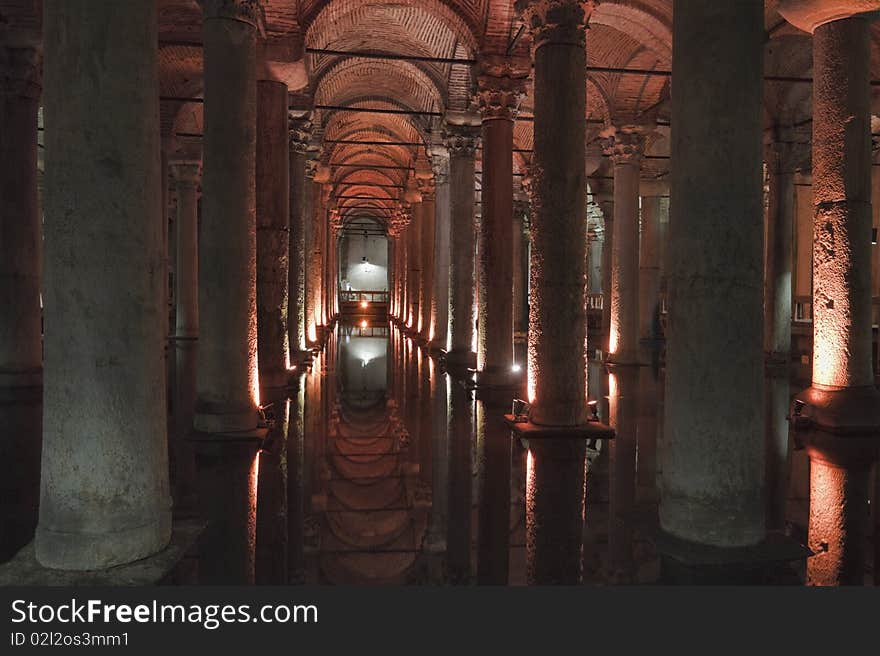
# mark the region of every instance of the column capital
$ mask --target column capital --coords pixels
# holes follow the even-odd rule
[[[399,236],[411,222],[412,216],[411,210],[408,206],[402,205],[392,211],[391,215],[388,221],[388,231],[391,236]]]
[[[419,191],[422,197],[422,201],[432,202],[435,198],[436,190],[436,184],[434,178],[426,179],[419,178],[417,182]]]
[[[205,19],[226,19],[245,23],[258,29],[261,33],[265,33],[265,14],[262,0],[199,0],[202,5]]]
[[[201,161],[183,160],[181,161],[173,161],[169,163],[172,174],[178,188],[197,187],[201,180]]]
[[[547,43],[570,44],[585,48],[585,34],[590,16],[599,2],[594,0],[516,0],[514,7],[531,33],[533,50]]]
[[[334,208],[329,211],[329,225],[331,232],[335,237],[343,228],[344,221],[340,211],[338,208]]]
[[[304,176],[314,181],[315,178],[318,172],[318,168],[320,164],[319,160],[308,158],[305,163],[305,167]]]
[[[40,48],[26,45],[21,47],[8,45],[0,45],[0,95],[12,97],[14,96],[32,99],[39,99],[42,88],[42,52]]]
[[[475,98],[481,117],[483,121],[496,119],[515,120],[519,110],[519,106],[525,94],[525,85],[528,71],[519,69],[514,62],[508,59],[481,57],[478,65],[480,72],[477,78],[478,90]]]
[[[880,12],[880,0],[780,0],[778,4],[778,12],[787,21],[798,29],[812,34],[820,26],[833,21],[849,18],[856,16]]]
[[[429,155],[432,169],[434,176],[436,186],[448,183],[449,169],[449,161],[450,157],[449,150],[445,145],[432,145],[429,150]]]
[[[600,136],[604,154],[612,159],[614,164],[638,163],[644,154],[646,137],[649,130],[641,126],[627,125],[623,126],[611,126],[601,131]]]
[[[314,126],[310,119],[306,117],[301,118],[289,117],[288,121],[289,143],[290,151],[300,153],[306,153],[309,148],[311,139],[314,131]]]
[[[444,144],[451,156],[459,156],[474,157],[480,140],[480,128],[478,125],[462,124],[453,124],[447,123],[444,133]]]

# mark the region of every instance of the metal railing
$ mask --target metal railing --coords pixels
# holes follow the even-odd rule
[[[390,292],[386,291],[368,291],[340,290],[339,293],[340,302],[345,303],[389,303],[390,296]]]
[[[589,293],[587,296],[587,307],[588,311],[602,311],[604,303],[604,299],[602,293]]]

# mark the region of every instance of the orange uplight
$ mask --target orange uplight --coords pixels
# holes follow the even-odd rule
[[[367,327],[367,322],[366,320],[362,320],[360,325],[362,329],[368,328]]]
[[[360,303],[360,307],[365,308],[369,307],[368,306],[368,301],[364,300],[363,299]]]

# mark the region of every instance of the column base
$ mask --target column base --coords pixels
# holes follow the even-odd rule
[[[697,544],[673,536],[660,530],[655,537],[655,543],[661,558],[661,584],[670,585],[800,585],[801,582],[792,565],[809,557],[812,553],[797,541],[781,533],[769,533],[764,541],[754,546],[728,548]]]
[[[481,398],[479,390],[496,390],[508,393],[509,396],[518,393],[522,388],[525,381],[523,370],[514,371],[509,368],[485,368],[476,372],[474,379],[478,392],[477,398]]]
[[[428,343],[428,350],[431,355],[441,355],[446,356],[446,338],[436,338]]]
[[[193,419],[193,427],[195,432],[209,434],[238,434],[256,430],[259,426],[262,419],[257,407],[237,408],[210,404],[197,401]]]
[[[310,365],[313,358],[313,353],[309,350],[299,350],[290,352],[290,362],[291,368],[297,368]],[[287,371],[289,373],[294,369],[291,369]]]
[[[270,396],[286,390],[290,384],[290,372],[285,369],[281,369],[266,372],[260,371],[260,392]]]
[[[476,353],[468,350],[454,349],[447,352],[445,357],[447,369],[461,371],[471,368],[475,368],[477,362]]]
[[[38,524],[33,545],[33,556],[42,568],[75,571],[102,570],[148,558],[168,547],[173,527],[170,504],[167,509],[162,509],[148,523],[122,530],[87,533],[61,532]]]
[[[0,566],[0,586],[51,586],[62,587],[88,585],[93,586],[143,586],[161,584],[191,584],[196,582],[197,560],[194,547],[205,528],[204,521],[189,519],[174,522],[171,527],[170,541],[164,549],[137,561],[104,569],[83,571],[69,571],[46,568],[37,561],[33,542],[26,546],[11,560]]]

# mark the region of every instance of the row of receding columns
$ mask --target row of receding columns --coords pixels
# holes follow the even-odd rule
[[[43,455],[41,489],[35,553],[41,565],[65,569],[100,569],[146,557],[166,547],[172,530],[167,446],[164,343],[167,337],[166,250],[158,119],[157,17],[153,2],[134,2],[122,16],[97,2],[47,3],[45,17],[46,204],[45,208],[44,343],[40,345],[40,222],[36,202],[36,122],[39,92],[39,49],[32,43],[3,44],[3,65],[15,83],[3,87],[3,123],[21,128],[5,132],[0,146],[15,175],[3,175],[3,204],[13,221],[5,232],[14,257],[4,259],[0,285],[17,311],[2,322],[3,344],[16,344],[15,353],[0,354],[2,389],[39,389],[41,363],[45,360]],[[175,505],[183,506],[195,483],[191,448],[195,443],[201,513],[210,520],[200,565],[203,581],[248,582],[253,580],[257,450],[263,439],[258,372],[268,395],[287,387],[288,345],[298,355],[307,347],[307,319],[325,327],[335,316],[334,285],[327,284],[320,318],[304,314],[304,220],[310,213],[302,124],[288,124],[286,87],[277,81],[257,81],[257,34],[262,15],[258,3],[204,2],[205,96],[203,211],[199,214],[199,158],[167,155],[177,194],[174,336],[180,348],[198,348],[197,398],[190,399],[195,435],[187,450],[174,446]],[[73,35],[89,47],[72,51],[66,47]],[[327,257],[324,280],[333,280],[334,259]],[[321,246],[331,252],[334,235],[324,234]],[[296,311],[289,311],[288,289],[292,289]],[[100,97],[101,112],[91,103]]]

